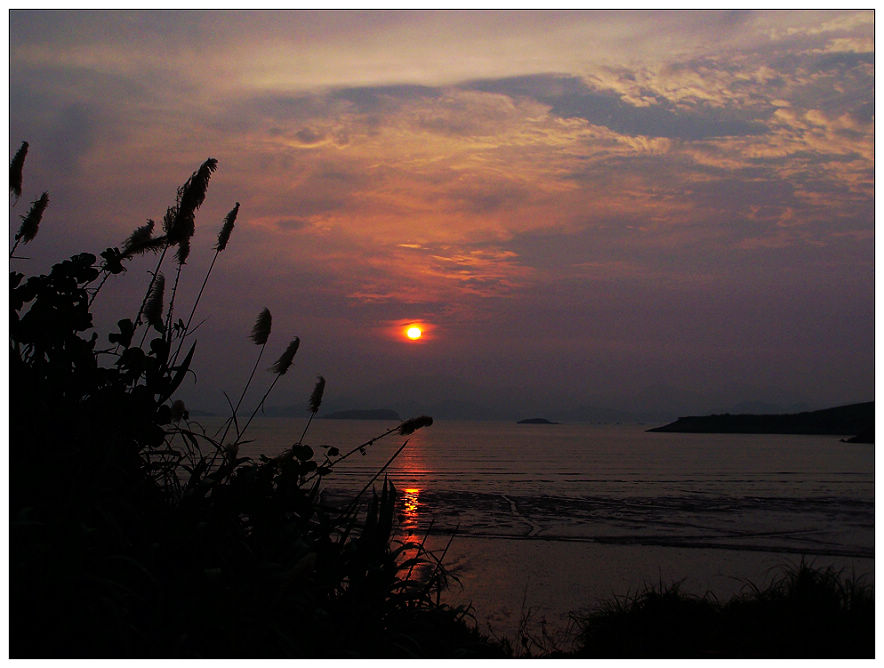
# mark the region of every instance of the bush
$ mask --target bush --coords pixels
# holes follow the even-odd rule
[[[872,658],[874,654],[874,600],[872,588],[855,577],[846,577],[831,568],[817,569],[802,560],[798,565],[786,568],[763,589],[747,583],[743,593],[722,604],[710,596],[694,596],[681,592],[678,585],[646,589],[636,594],[606,601],[589,613],[572,615],[580,628],[579,649],[572,655],[577,657],[638,658]]]

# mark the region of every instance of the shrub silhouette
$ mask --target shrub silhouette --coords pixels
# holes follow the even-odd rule
[[[445,569],[421,544],[394,541],[395,487],[386,479],[365,505],[359,501],[377,475],[345,510],[325,506],[319,487],[338,461],[378,440],[374,438],[344,455],[332,447],[321,458],[300,438],[280,455],[253,460],[237,456],[249,422],[240,427],[235,408],[220,440],[189,419],[183,402],[174,398],[194,359],[196,344],[178,361],[197,303],[186,322],[172,319],[177,277],[168,296],[160,270],[169,250],[175,248],[179,275],[189,252],[196,214],[218,162],[210,158],[185,182],[163,220],[163,235],[153,236],[153,220],[134,231],[124,244],[95,255],[83,252],[53,266],[47,275],[10,274],[10,649],[13,657],[182,657],[501,656],[502,652],[464,624],[466,611],[441,605],[437,594],[446,581]],[[104,340],[94,329],[90,307],[109,278],[122,272],[132,258],[148,251],[160,256],[135,319],[122,318]],[[293,361],[300,341],[295,336],[272,368],[275,376],[249,421]],[[262,351],[269,335],[270,311],[265,312],[251,335]],[[224,220],[214,257],[227,246],[239,202]],[[407,434],[433,421],[422,416],[380,435]],[[13,195],[20,194],[23,150],[11,165]],[[33,218],[16,240],[31,241],[37,233]],[[311,417],[317,411],[325,379],[310,398]],[[411,574],[430,571],[423,579]]]
[[[637,593],[604,601],[592,611],[571,614],[579,629],[578,647],[569,657],[578,658],[872,658],[874,654],[874,599],[872,587],[855,577],[847,577],[833,568],[815,568],[802,559],[797,565],[783,567],[764,589],[747,582],[742,593],[723,603],[710,596],[694,596],[680,591],[679,584],[647,588]]]

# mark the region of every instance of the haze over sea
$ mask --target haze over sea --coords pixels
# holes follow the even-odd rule
[[[430,544],[442,549],[454,534],[445,562],[462,580],[447,593],[451,603],[472,602],[480,626],[514,638],[521,617],[531,608],[531,622],[553,632],[565,630],[568,612],[652,584],[682,581],[686,590],[726,597],[738,592],[746,580],[765,585],[775,567],[805,558],[819,567],[831,565],[874,578],[874,445],[843,443],[835,436],[647,433],[649,425],[521,424],[510,422],[437,420],[432,426],[414,433],[387,473],[400,492],[400,535],[431,533]],[[325,482],[330,498],[351,496],[360,490],[407,438],[391,435],[338,465]],[[348,450],[396,425],[379,420],[314,420],[304,441],[319,452],[326,445]],[[257,418],[249,430],[253,442],[241,447],[243,456],[275,455],[298,439],[305,424],[301,418]],[[214,425],[221,418],[206,418],[204,424]]]

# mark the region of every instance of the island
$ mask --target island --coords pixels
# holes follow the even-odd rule
[[[527,419],[519,420],[516,424],[557,424],[559,423],[543,418],[531,418]]]
[[[321,416],[324,419],[342,419],[365,420],[390,420],[401,421],[401,418],[396,411],[389,409],[352,409],[350,410],[342,410],[333,412],[327,415]]]
[[[795,434],[846,435],[861,435],[864,442],[873,442],[874,422],[874,402],[864,402],[820,410],[789,414],[724,414],[681,417],[669,424],[647,430],[651,432]]]

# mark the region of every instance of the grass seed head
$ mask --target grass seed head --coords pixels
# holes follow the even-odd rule
[[[279,375],[284,375],[291,365],[299,346],[299,338],[295,337],[290,343],[284,352],[271,368],[273,372]]]
[[[17,234],[15,236],[15,240],[20,240],[24,243],[30,242],[36,235],[44,212],[49,202],[48,192],[44,192],[39,199],[32,203],[31,208],[27,214],[22,217],[22,223]]]
[[[421,428],[432,425],[433,421],[432,417],[424,415],[418,417],[412,418],[402,423],[399,428],[399,435],[408,435]]]
[[[216,251],[220,252],[225,249],[229,240],[239,209],[240,203],[236,202],[235,206],[226,216],[218,237],[217,243],[215,247]]]
[[[312,413],[318,412],[322,399],[326,382],[323,376],[319,375],[316,384],[310,398],[309,404],[309,408]]]
[[[163,308],[163,300],[165,284],[165,279],[162,274],[158,274],[152,287],[144,308],[144,315],[149,325],[153,326],[156,330],[162,333],[165,329],[162,316]]]
[[[29,144],[25,141],[14,156],[10,166],[10,190],[17,201],[21,194],[23,178],[23,167]]]
[[[264,345],[268,340],[271,330],[272,317],[269,310],[266,306],[258,316],[252,330],[250,337],[255,344],[260,345]]]

